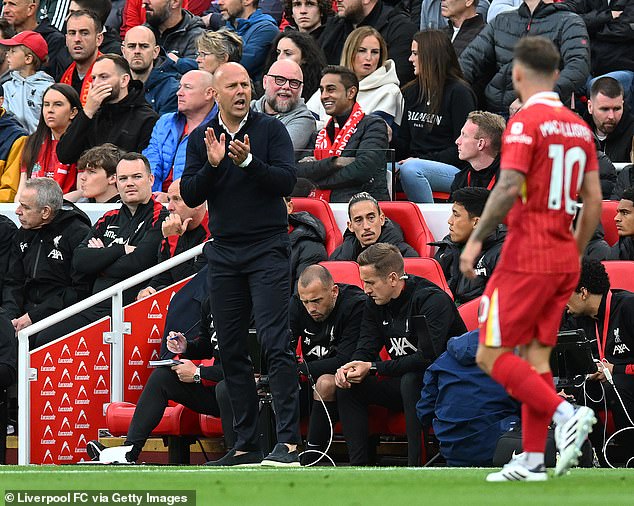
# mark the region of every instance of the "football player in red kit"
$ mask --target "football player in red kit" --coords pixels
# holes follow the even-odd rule
[[[562,104],[553,90],[558,76],[559,54],[552,42],[542,37],[525,37],[516,45],[512,74],[514,86],[523,104],[522,109],[509,121],[503,138],[500,181],[491,194],[484,211],[461,256],[461,269],[466,276],[474,276],[473,265],[484,240],[506,216],[509,230],[498,265],[485,290],[480,307],[480,344],[477,355],[478,365],[506,389],[508,393],[522,403],[522,425],[523,453],[516,456],[498,472],[487,475],[487,481],[541,481],[547,479],[544,456],[548,425],[552,419],[556,424],[555,438],[560,456],[554,475],[564,474],[577,462],[581,447],[596,420],[591,409],[584,407],[576,408],[556,394],[549,365],[550,351],[555,344],[559,323],[566,304],[578,281],[581,255],[600,218],[602,196],[597,169],[598,164],[592,132],[582,120]],[[577,207],[577,196],[584,200],[574,236],[570,226]],[[520,356],[513,354],[516,347],[520,348]]]

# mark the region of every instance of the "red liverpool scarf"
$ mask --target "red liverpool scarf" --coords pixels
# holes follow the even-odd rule
[[[92,81],[92,64],[83,79],[80,96],[80,101],[83,107],[85,105],[90,85]],[[60,82],[67,85],[72,86],[72,82],[73,74],[76,68],[76,62],[73,61],[61,77]],[[102,52],[98,52],[97,57],[101,56]]]
[[[358,102],[355,102],[353,109],[345,124],[339,129],[335,123],[335,130],[334,141],[331,141],[328,135],[327,130],[329,124],[335,120],[331,118],[324,128],[318,133],[315,144],[314,157],[318,160],[320,160],[334,156],[340,157],[349,140],[356,131],[358,124],[365,115]],[[312,191],[309,197],[318,198],[329,202],[330,198],[331,190],[319,190],[317,189]]]

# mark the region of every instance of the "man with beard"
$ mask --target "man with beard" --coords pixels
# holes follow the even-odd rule
[[[204,33],[204,24],[201,18],[182,8],[182,0],[143,0],[143,5],[146,10],[146,25],[152,30],[159,46],[163,48],[168,55],[172,55],[177,58],[196,58],[197,54],[196,40]]]
[[[92,76],[92,67],[100,53],[98,49],[103,39],[103,25],[96,14],[89,11],[78,11],[70,14],[67,21],[66,38],[66,46],[73,61],[60,78],[60,82],[71,86],[79,93],[82,105],[86,104]]]
[[[160,54],[161,48],[157,45],[154,33],[147,26],[137,26],[132,28],[126,33],[122,48],[123,55],[130,65],[132,77],[144,83],[145,97],[147,101],[159,115],[177,111],[177,99],[176,93],[179,87],[180,72],[172,60]]]
[[[92,69],[92,80],[83,111],[80,111],[58,143],[57,154],[61,163],[75,163],[86,149],[108,142],[125,151],[133,151],[147,146],[157,118],[156,114],[145,100],[143,94],[143,86],[140,81],[132,79],[129,64],[121,55],[106,54],[98,57]]]
[[[291,138],[295,150],[301,150],[306,148],[316,127],[315,118],[306,106],[301,94],[303,89],[303,74],[300,66],[292,60],[281,60],[273,63],[268,72],[263,78],[264,94],[260,99],[251,101],[251,107],[255,110],[276,117],[284,124]]]
[[[634,133],[634,117],[624,102],[624,91],[620,83],[612,77],[601,77],[592,84],[590,99],[588,103],[588,115],[585,119],[592,128],[599,144],[599,149],[605,152],[612,162],[629,162],[632,143],[632,137]]]
[[[272,41],[279,33],[277,24],[273,18],[258,8],[259,0],[219,0],[218,4],[222,17],[226,22],[226,27],[237,33],[243,39],[243,51],[240,64],[244,66],[254,82],[261,81],[265,63]]]

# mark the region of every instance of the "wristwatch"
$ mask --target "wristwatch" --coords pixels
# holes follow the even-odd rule
[[[196,383],[200,383],[201,381],[200,371],[200,367],[197,367],[193,376],[193,381]]]
[[[371,362],[369,373],[371,375],[376,375],[377,373],[377,367],[376,362]]]

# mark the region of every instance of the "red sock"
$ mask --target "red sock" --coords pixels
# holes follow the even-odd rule
[[[501,384],[509,394],[523,404],[527,405],[535,414],[541,414],[549,420],[563,399],[556,394],[551,382],[550,388],[546,383],[545,378],[539,375],[529,363],[509,351],[499,356],[492,369],[491,376],[494,380]]]
[[[547,415],[533,411],[527,404],[522,404],[522,428],[523,450],[526,452],[536,452],[541,453],[545,451],[548,428],[551,418]],[[548,387],[554,389],[553,374],[549,371],[539,375],[545,382]]]

